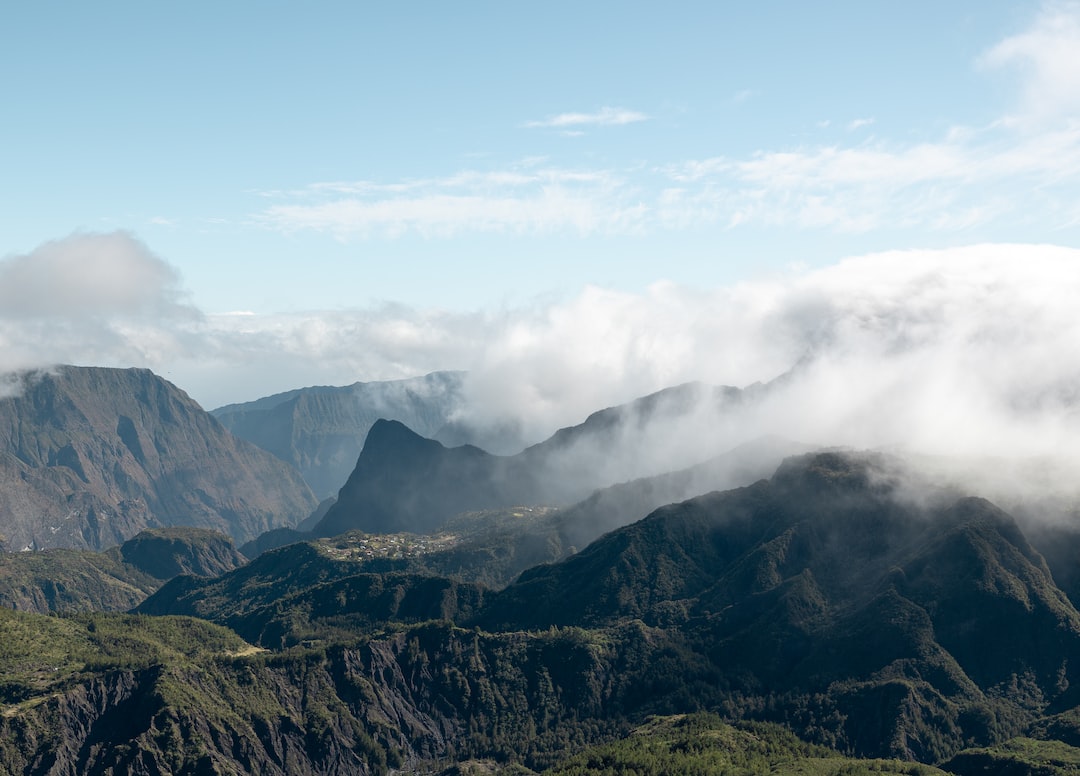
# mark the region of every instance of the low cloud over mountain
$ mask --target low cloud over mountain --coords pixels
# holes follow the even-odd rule
[[[0,305],[3,370],[66,362],[149,366],[173,380],[208,407],[314,383],[338,384],[415,375],[442,368],[467,369],[462,419],[475,427],[512,420],[523,424],[524,438],[538,440],[592,412],[690,379],[742,387],[785,377],[767,401],[716,428],[736,443],[768,433],[824,444],[903,447],[930,454],[1071,455],[1075,453],[1080,324],[1073,311],[1080,288],[1080,251],[1049,245],[981,245],[937,251],[902,251],[851,258],[822,269],[801,269],[728,287],[697,290],[660,282],[639,293],[590,287],[566,298],[490,313],[416,309],[400,306],[289,314],[206,314],[185,304],[177,272],[128,234],[79,234],[0,261],[4,305]]]

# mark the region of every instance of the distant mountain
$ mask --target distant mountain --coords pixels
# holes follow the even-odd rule
[[[336,494],[354,467],[370,428],[380,418],[401,421],[424,436],[433,437],[441,432],[456,440],[474,441],[475,437],[451,420],[463,401],[463,372],[435,372],[422,377],[389,381],[361,382],[341,387],[319,386],[298,389],[244,403],[229,405],[213,410],[212,414],[235,435],[255,444],[297,467],[319,499]]]
[[[515,506],[467,511],[454,516],[440,526],[425,551],[390,561],[382,558],[372,559],[371,570],[429,573],[501,588],[530,566],[561,560],[610,530],[639,520],[658,507],[710,491],[731,489],[770,476],[785,456],[805,452],[807,446],[777,438],[763,438],[743,445],[694,467],[622,483],[598,490],[585,499],[564,509]],[[254,558],[264,552],[293,543],[318,539],[312,532],[285,528],[272,530],[239,548],[247,557]],[[335,538],[339,544],[364,542],[368,534],[352,531]]]
[[[566,506],[585,498],[596,490],[627,480],[678,470],[718,455],[731,447],[723,437],[701,439],[700,420],[736,408],[748,395],[732,387],[714,388],[694,383],[667,389],[624,405],[596,412],[579,425],[559,430],[549,439],[512,456],[496,456],[470,445],[451,448],[417,434],[400,422],[380,420],[372,426],[355,468],[326,515],[314,528],[315,535],[330,536],[350,530],[429,533],[460,512],[503,508],[515,505]],[[677,489],[682,496],[693,494]]]
[[[277,526],[294,525],[312,512],[316,501],[297,471],[264,451],[231,435],[183,392],[148,370],[67,367],[48,372],[22,374],[15,395],[0,399],[0,531],[9,550],[61,547],[99,549],[121,543],[147,527],[183,525],[215,529],[243,542]]]
[[[183,574],[205,577],[216,576],[233,570],[246,563],[229,538],[217,532],[203,529],[175,527],[143,531],[120,546],[101,552],[65,549],[0,554],[0,606],[18,610],[43,613],[62,613],[98,611],[126,611],[135,607],[172,577]]]

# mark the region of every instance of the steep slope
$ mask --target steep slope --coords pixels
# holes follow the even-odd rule
[[[451,516],[461,512],[525,505],[564,506],[584,499],[594,491],[623,481],[678,470],[716,456],[728,448],[723,437],[704,439],[690,431],[698,429],[701,418],[723,412],[744,400],[744,393],[732,388],[712,388],[695,383],[664,390],[626,405],[596,412],[579,425],[558,431],[552,437],[513,456],[495,456],[469,445],[449,449],[433,440],[423,438],[399,422],[382,420],[372,426],[353,472],[325,517],[313,528],[316,536],[332,536],[349,530],[426,533],[437,529]]]
[[[376,420],[383,418],[401,421],[424,436],[433,436],[445,427],[462,401],[463,372],[435,372],[422,377],[401,380],[357,383],[341,387],[319,386],[299,389],[249,402],[224,406],[210,412],[233,434],[255,444],[296,467],[319,499],[336,494],[350,474],[363,446],[363,441]]]
[[[475,623],[487,629],[575,626],[605,627],[629,618],[689,632],[721,673],[730,693],[773,698],[771,716],[800,728],[811,717],[838,713],[824,740],[854,751],[934,760],[965,742],[1016,732],[1046,709],[1075,702],[1076,671],[1069,659],[1080,646],[1080,617],[1013,520],[988,502],[941,493],[920,503],[907,500],[888,459],[820,454],[787,462],[770,481],[665,507],[638,523],[611,533],[566,561],[525,572],[515,584],[492,596]],[[816,708],[806,706],[806,697],[817,697]]]
[[[296,471],[259,448],[235,438],[184,393],[147,370],[62,367],[52,373],[22,374],[18,395],[0,400],[0,528],[9,549],[61,547],[100,549],[120,543],[148,527],[184,525],[215,529],[243,542],[277,526],[295,524],[314,509],[315,499]]]
[[[60,613],[102,611],[126,611],[135,607],[172,577],[182,574],[210,577],[231,571],[246,563],[229,538],[217,532],[201,529],[176,527],[143,531],[120,546],[102,552],[66,549],[0,554],[0,606],[18,610],[42,613]]]
[[[537,634],[564,634],[586,647],[593,661],[588,692],[562,698],[579,720],[599,718],[619,725],[649,715],[715,708],[734,718],[754,718],[783,723],[804,737],[854,755],[938,761],[971,744],[990,744],[1018,735],[1042,715],[1078,705],[1078,670],[1071,659],[1080,649],[1080,617],[1012,518],[987,501],[925,486],[897,460],[881,455],[830,452],[788,459],[768,481],[663,507],[637,523],[613,531],[564,561],[531,569],[499,593],[414,575],[378,574],[323,547],[301,544],[266,554],[247,567],[207,583],[180,577],[146,602],[146,612],[195,614],[242,628],[245,636],[269,647],[360,632],[373,634],[430,616],[453,619],[465,640],[472,634],[513,634],[527,643]],[[437,648],[444,671],[466,670],[453,654]],[[542,669],[552,678],[565,669],[546,661]],[[418,655],[409,670],[429,671]],[[589,704],[604,697],[602,714]]]
[[[247,561],[229,538],[215,531],[188,527],[173,527],[143,531],[119,547],[119,555],[126,563],[160,580],[168,580],[179,575],[190,575],[202,577],[215,577],[243,566]]]
[[[331,536],[355,529],[384,533],[403,531],[423,533],[437,529],[451,516],[465,511],[486,509],[522,503],[536,503],[542,499],[541,475],[517,459],[494,456],[472,446],[446,448],[441,443],[422,437],[396,421],[379,420],[372,426],[355,469],[340,492],[336,502],[313,530],[317,536]]]

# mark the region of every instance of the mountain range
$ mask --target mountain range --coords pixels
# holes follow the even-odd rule
[[[379,572],[329,543],[299,543],[265,553],[253,562],[212,579],[177,576],[138,608],[153,617],[131,620],[92,615],[52,624],[7,616],[0,619],[11,652],[37,628],[78,658],[72,666],[43,647],[37,659],[57,662],[56,677],[42,684],[27,657],[9,670],[0,725],[0,761],[13,772],[33,772],[45,750],[82,772],[152,772],[381,773],[389,769],[422,770],[472,760],[542,769],[586,745],[616,739],[650,717],[712,709],[738,724],[776,723],[820,747],[797,756],[833,761],[834,772],[862,772],[851,756],[922,760],[962,774],[1012,763],[1012,772],[1039,773],[1022,752],[1069,754],[1078,734],[1076,678],[1070,659],[1080,645],[1080,616],[1016,521],[987,501],[942,489],[912,501],[913,472],[882,455],[832,452],[789,458],[770,479],[661,508],[559,562],[536,567],[502,590],[425,573]],[[759,726],[755,735],[781,735]]]
[[[0,554],[0,606],[17,610],[47,614],[100,611],[126,611],[134,608],[166,581],[183,574],[205,577],[214,577],[244,565],[246,561],[227,536],[211,530],[186,527],[146,529],[122,545],[100,552],[86,550],[62,549]]]
[[[436,440],[424,438],[398,421],[379,420],[371,427],[355,467],[327,514],[313,528],[315,535],[330,536],[354,529],[375,532],[413,531],[423,533],[438,529],[451,516],[467,511],[503,508],[515,505],[569,506],[598,490],[621,482],[669,472],[715,457],[735,445],[722,438],[690,441],[689,432],[704,417],[735,411],[749,397],[740,389],[691,383],[670,388],[629,403],[592,413],[582,424],[561,429],[546,440],[511,456],[495,456],[469,444],[449,449]],[[692,490],[683,490],[683,496],[694,495]],[[695,484],[690,475],[685,487]]]
[[[463,387],[465,373],[444,371],[410,379],[354,383],[348,386],[317,386],[293,390],[252,401],[221,407],[210,411],[231,433],[268,451],[297,468],[318,498],[323,499],[335,495],[351,473],[370,429],[380,419],[397,420],[423,436],[439,439],[453,446],[469,443],[481,444],[487,449],[502,450],[513,446],[517,440],[513,435],[487,433],[469,428],[456,417],[466,400]]]
[[[295,467],[238,439],[171,385],[145,371],[65,369],[24,378],[19,395],[0,400],[10,476],[0,498],[48,501],[54,490],[26,491],[26,481],[69,487],[62,503],[107,503],[139,476],[148,505],[227,504],[215,517],[171,507],[100,536],[104,552],[76,549],[5,553],[0,563],[0,773],[162,773],[613,773],[1071,773],[1080,769],[1080,641],[1080,533],[1069,520],[1039,518],[1039,498],[1014,514],[914,457],[840,449],[816,450],[776,437],[744,443],[707,422],[751,410],[769,386],[738,389],[688,383],[603,411],[513,455],[494,455],[474,445],[448,446],[390,418],[375,419],[336,502],[321,515]],[[250,490],[278,477],[265,519],[237,518]],[[231,543],[256,539],[247,562]],[[202,457],[222,472],[190,471]],[[270,413],[302,395],[264,404]],[[301,507],[286,511],[288,489]]]

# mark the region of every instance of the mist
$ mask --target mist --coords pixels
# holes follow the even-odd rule
[[[458,421],[476,428],[515,428],[527,442],[540,442],[559,428],[580,423],[592,412],[685,382],[747,389],[738,405],[708,400],[652,429],[639,422],[626,425],[631,460],[610,462],[614,480],[680,468],[768,434],[816,445],[883,449],[930,457],[971,457],[1052,461],[1063,467],[1080,461],[1080,343],[1080,251],[1048,245],[987,244],[940,250],[901,251],[848,258],[822,269],[798,269],[725,287],[696,289],[661,281],[637,292],[588,287],[569,297],[494,312],[418,309],[394,302],[367,309],[278,314],[217,314],[200,311],[185,299],[180,274],[131,234],[78,234],[0,261],[0,373],[62,364],[150,367],[210,408],[308,385],[394,379],[446,369],[467,371]],[[19,383],[6,379],[0,390],[10,394]]]

